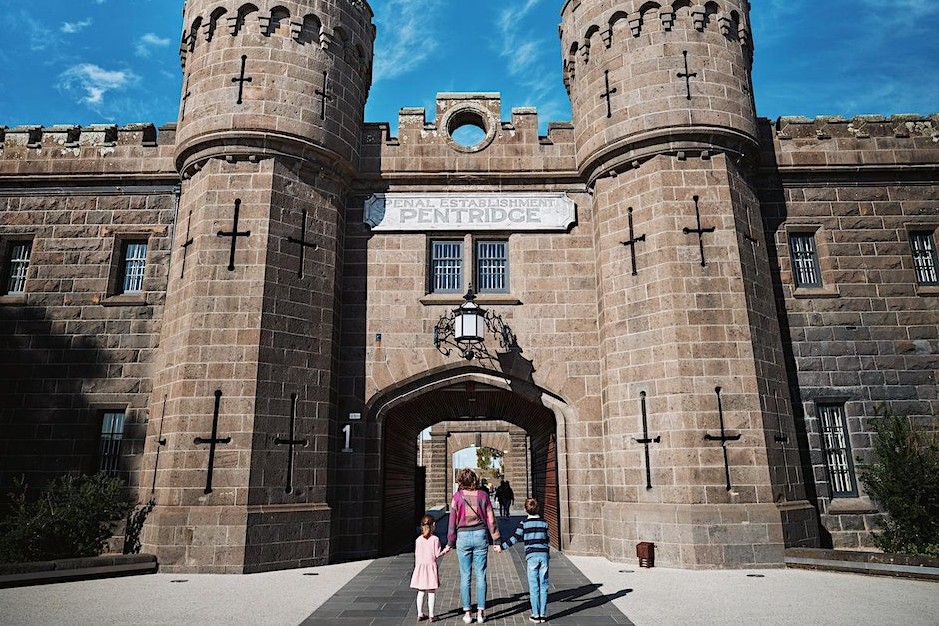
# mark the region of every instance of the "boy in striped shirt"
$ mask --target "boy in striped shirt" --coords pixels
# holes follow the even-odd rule
[[[532,497],[525,500],[525,509],[528,514],[528,518],[521,522],[516,531],[507,541],[502,543],[501,549],[506,550],[521,540],[524,542],[532,612],[529,620],[534,623],[547,623],[547,600],[549,584],[548,570],[550,549],[547,524],[539,514],[539,502]]]

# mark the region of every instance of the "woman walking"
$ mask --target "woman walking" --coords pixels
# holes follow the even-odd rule
[[[479,479],[471,469],[462,469],[458,476],[458,489],[453,496],[448,531],[448,546],[456,549],[459,563],[461,590],[461,599],[464,612],[463,623],[472,623],[471,584],[471,575],[475,573],[476,581],[477,623],[484,623],[486,606],[488,553],[490,543],[495,543],[495,551],[501,551],[501,540],[492,505],[487,492],[479,488]]]

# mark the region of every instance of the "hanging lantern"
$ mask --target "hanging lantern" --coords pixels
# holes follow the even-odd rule
[[[465,295],[463,304],[439,319],[433,330],[435,348],[445,355],[449,355],[452,348],[456,348],[463,357],[468,360],[479,358],[493,360],[496,356],[488,350],[485,341],[485,336],[488,331],[494,335],[503,351],[510,351],[519,349],[513,332],[500,316],[492,314],[475,303],[475,294],[471,286]]]
[[[456,342],[461,343],[479,342],[483,341],[486,327],[485,319],[486,311],[474,303],[475,295],[471,287],[464,297],[465,302],[460,307],[454,311],[454,338]]]

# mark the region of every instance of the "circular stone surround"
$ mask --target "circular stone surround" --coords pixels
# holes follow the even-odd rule
[[[459,152],[468,153],[473,153],[481,151],[487,147],[494,139],[499,126],[499,122],[490,111],[481,106],[470,103],[466,103],[455,107],[446,113],[441,121],[441,127],[448,145]],[[484,137],[474,145],[466,146],[454,140],[453,133],[466,126],[473,126],[483,131]]]

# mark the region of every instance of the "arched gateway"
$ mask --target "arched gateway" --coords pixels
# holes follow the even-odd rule
[[[516,492],[517,500],[530,494],[542,502],[555,548],[567,545],[562,485],[566,485],[562,431],[566,422],[565,413],[569,408],[561,399],[528,382],[473,366],[455,368],[447,368],[426,374],[378,395],[370,406],[370,415],[378,422],[382,440],[382,489],[381,546],[383,554],[393,553],[410,544],[414,537],[417,512],[423,496],[417,458],[417,440],[422,430],[441,422],[492,420],[511,423],[528,434],[530,455],[526,461],[532,493]]]

